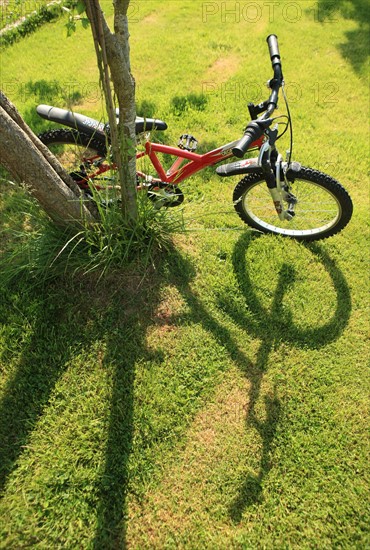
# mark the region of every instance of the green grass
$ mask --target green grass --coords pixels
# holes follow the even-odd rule
[[[271,74],[265,38],[270,32],[278,33],[295,131],[295,159],[338,177],[354,200],[354,218],[340,236],[309,246],[244,230],[233,210],[231,198],[237,179],[219,180],[210,170],[185,184],[184,214],[189,233],[176,237],[174,248],[147,268],[117,269],[98,282],[97,274],[80,277],[61,272],[46,280],[26,273],[18,280],[1,278],[0,339],[0,548],[187,548],[364,548],[369,546],[368,472],[368,316],[368,201],[366,171],[368,90],[364,54],[358,43],[366,23],[358,3],[355,15],[342,8],[319,22],[310,8],[327,5],[302,1],[299,22],[277,5],[273,22],[266,7],[258,21],[223,19],[221,11],[205,20],[201,2],[140,2],[131,22],[132,65],[136,76],[138,104],[170,125],[162,139],[173,145],[183,131],[192,131],[204,149],[236,138],[247,121],[246,102],[264,98],[262,84]],[[1,85],[34,128],[40,130],[32,111],[39,101],[65,106],[72,88],[80,111],[99,116],[102,110],[98,86],[90,32],[81,30],[67,41],[63,21],[57,21],[7,49],[2,58]],[[6,252],[23,243],[22,234],[38,229],[37,214],[19,207],[19,192],[11,185],[1,184],[1,251]]]

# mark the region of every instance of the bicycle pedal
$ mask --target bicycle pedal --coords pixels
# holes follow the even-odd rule
[[[178,146],[180,149],[185,150],[192,152],[196,150],[198,142],[195,137],[189,134],[182,134],[179,139]]]

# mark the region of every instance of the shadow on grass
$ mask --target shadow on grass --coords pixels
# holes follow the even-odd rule
[[[145,341],[146,331],[151,322],[151,313],[158,302],[160,285],[165,281],[176,286],[187,304],[190,311],[180,322],[198,322],[220,343],[250,381],[249,402],[246,420],[257,432],[262,442],[258,474],[246,478],[229,509],[231,520],[239,522],[246,507],[262,501],[263,482],[271,467],[272,446],[282,411],[282,406],[275,387],[273,394],[264,398],[266,417],[262,422],[255,412],[271,350],[284,341],[298,347],[319,348],[338,338],[347,324],[351,308],[350,293],[343,275],[322,247],[318,245],[307,245],[307,251],[319,259],[330,276],[337,295],[337,306],[333,317],[323,326],[303,331],[293,325],[291,313],[282,307],[286,291],[295,282],[296,268],[284,263],[279,273],[271,308],[267,312],[258,300],[246,263],[246,252],[254,238],[251,233],[244,233],[234,247],[233,260],[234,272],[247,307],[245,311],[228,296],[219,300],[219,306],[239,327],[261,341],[255,362],[249,359],[229,330],[210,313],[200,297],[190,287],[195,274],[191,262],[174,249],[154,278],[147,282],[137,291],[138,279],[134,277],[124,288],[116,289],[116,278],[102,295],[101,287],[87,288],[83,285],[44,287],[42,298],[36,294],[34,301],[23,303],[21,314],[31,326],[29,340],[24,344],[17,371],[4,390],[0,406],[0,492],[4,489],[7,478],[16,469],[18,460],[47,404],[55,386],[71,358],[83,347],[88,348],[102,333],[106,334],[106,353],[102,363],[114,367],[107,439],[104,458],[98,478],[96,514],[97,524],[93,548],[124,548],[126,544],[127,516],[128,462],[132,446],[133,428],[135,362],[149,353]],[[5,292],[2,297],[8,303],[7,312],[22,304],[20,299],[14,307],[11,293]],[[21,329],[17,337],[21,339]]]
[[[334,2],[331,0],[319,0],[317,7],[319,20],[326,25],[335,24],[336,14],[340,13],[344,18],[353,20],[358,24],[356,29],[345,32],[347,42],[339,45],[339,49],[343,58],[349,61],[356,72],[361,73],[366,67],[366,63],[369,57],[369,37],[370,5],[368,0],[338,0]]]
[[[280,274],[271,311],[267,315],[269,319],[269,326],[265,326],[266,312],[263,311],[263,321],[260,327],[258,319],[252,333],[262,340],[255,364],[248,358],[228,329],[210,315],[202,303],[192,291],[189,285],[190,281],[184,284],[184,277],[178,287],[190,309],[189,316],[193,322],[198,322],[218,340],[231,357],[251,382],[247,415],[247,422],[257,430],[262,440],[262,450],[260,462],[260,471],[257,477],[250,476],[243,485],[238,496],[229,511],[234,522],[240,521],[243,510],[246,506],[260,501],[262,496],[262,482],[270,467],[270,452],[280,415],[281,404],[275,392],[274,396],[265,398],[267,418],[264,422],[259,421],[255,413],[255,406],[260,396],[261,383],[265,372],[269,354],[275,343],[274,331],[281,322],[280,312],[284,294],[288,286],[294,282],[294,270],[285,264]],[[243,294],[247,291],[245,284],[252,293],[252,302],[254,302],[254,309],[260,309],[258,313],[262,314],[256,297],[253,292],[250,280],[246,280],[242,272],[245,262],[242,265],[242,260],[245,256],[246,250],[253,238],[251,234],[247,233],[240,238],[235,248],[234,255],[234,268]],[[236,324],[240,325],[239,312],[234,316],[236,312],[230,309],[227,296],[225,302],[219,305],[232,317]],[[243,324],[242,328],[250,331],[250,327]],[[280,337],[280,333],[275,336]]]
[[[281,268],[271,308],[268,312],[260,303],[254,290],[253,281],[249,278],[246,262],[246,252],[252,240],[251,234],[243,234],[236,245],[233,256],[234,271],[241,291],[245,299],[248,312],[253,315],[247,315],[240,311],[240,307],[233,307],[232,300],[224,299],[221,304],[223,310],[232,318],[235,323],[261,341],[255,364],[245,373],[250,382],[249,402],[246,419],[248,424],[255,428],[262,441],[259,473],[255,476],[249,476],[240,489],[238,495],[230,507],[229,511],[231,518],[235,523],[239,523],[245,507],[262,501],[262,483],[271,468],[271,450],[282,408],[274,387],[274,395],[265,397],[266,420],[260,421],[254,411],[260,395],[261,384],[266,370],[270,352],[282,342],[311,349],[318,349],[336,340],[342,333],[348,322],[351,309],[351,301],[349,288],[343,275],[334,262],[320,245],[316,244],[307,245],[307,250],[321,261],[332,281],[337,297],[336,312],[323,326],[303,330],[293,324],[291,313],[283,307],[284,295],[295,280],[296,272],[293,266],[284,263]]]
[[[26,123],[33,131],[36,135],[48,129],[53,129],[60,128],[60,125],[44,119],[39,116],[36,111],[37,104],[46,104],[78,112],[78,105],[82,103],[84,99],[83,94],[74,88],[73,84],[63,83],[56,80],[50,80],[40,79],[42,80],[28,81],[22,85],[23,94],[25,100],[33,99],[33,105],[25,110],[23,116]]]
[[[261,304],[254,289],[254,284],[248,274],[246,255],[248,248],[257,236],[249,232],[243,234],[236,243],[233,254],[233,266],[240,290],[245,299],[246,309],[241,311],[240,305],[233,303],[232,297],[228,294],[220,298],[218,305],[233,321],[236,325],[261,341],[255,362],[251,361],[227,328],[211,315],[200,299],[192,291],[190,286],[191,280],[183,276],[188,270],[183,258],[175,252],[172,257],[172,267],[177,265],[177,281],[174,270],[170,277],[181,293],[189,308],[188,321],[200,323],[224,348],[250,381],[250,387],[246,420],[247,424],[255,429],[262,441],[259,471],[255,476],[251,475],[245,480],[229,509],[229,513],[233,522],[239,523],[246,507],[262,502],[263,482],[271,468],[271,455],[273,443],[282,410],[282,406],[275,387],[272,395],[264,397],[266,416],[263,422],[256,415],[256,405],[260,398],[261,385],[266,371],[270,352],[284,342],[300,348],[318,349],[336,340],[342,333],[348,322],[351,310],[351,300],[349,288],[343,275],[335,263],[319,244],[310,244],[306,246],[308,253],[312,254],[321,262],[331,279],[337,298],[336,309],[332,317],[323,326],[301,329],[293,324],[291,313],[283,306],[285,294],[294,283],[297,275],[295,267],[286,263],[280,269],[271,307],[268,311]]]
[[[45,288],[42,301],[38,292],[27,292],[24,286],[22,291],[9,287],[1,290],[2,313],[1,323],[5,325],[15,321],[12,331],[12,339],[24,343],[15,374],[10,378],[3,391],[0,403],[0,497],[4,488],[7,478],[16,467],[18,459],[28,441],[29,436],[48,402],[51,393],[57,381],[64,371],[69,358],[78,348],[80,333],[77,327],[63,322],[64,309],[72,306],[66,294],[62,297],[56,288]],[[1,360],[6,364],[11,358],[11,354],[5,353]],[[27,332],[27,342],[23,341]],[[61,338],[65,344],[60,346]],[[24,293],[25,300],[21,299]],[[6,313],[10,314],[8,319]]]
[[[131,312],[124,311],[124,305],[116,298],[109,303],[109,327],[106,354],[104,358],[104,363],[115,366],[112,387],[108,433],[104,462],[100,473],[99,502],[97,508],[97,526],[93,546],[96,550],[122,548],[126,548],[127,514],[126,499],[129,481],[128,472],[128,462],[132,448],[133,428],[134,397],[133,393],[135,377],[135,364],[138,359],[148,356],[152,357],[153,353],[146,348],[146,335],[148,326],[152,323],[152,312],[158,302],[158,292],[163,281],[156,272],[153,278],[149,280],[141,287],[139,292],[132,293],[128,288],[126,293],[131,296]]]
[[[48,404],[57,382],[66,370],[71,359],[85,349],[89,349],[97,339],[106,338],[106,352],[101,365],[113,371],[107,440],[104,458],[95,488],[96,502],[91,512],[97,514],[97,530],[95,534],[94,548],[110,548],[125,547],[125,498],[127,490],[127,464],[131,449],[133,408],[133,389],[136,360],[146,354],[145,338],[146,330],[151,318],[151,309],[155,307],[159,285],[155,279],[143,282],[142,274],[134,274],[130,277],[125,273],[126,284],[119,282],[121,288],[117,288],[117,279],[96,285],[90,282],[79,283],[76,278],[38,287],[33,293],[22,280],[22,292],[18,285],[0,289],[2,305],[0,321],[9,327],[12,320],[18,320],[19,328],[12,329],[12,336],[20,343],[2,357],[4,363],[14,357],[14,350],[22,349],[15,371],[3,389],[0,401],[0,499],[5,494],[7,479],[18,468],[19,460]],[[28,335],[27,342],[23,334],[26,330]],[[19,319],[25,320],[22,327]]]
[[[239,523],[247,506],[262,502],[263,481],[272,467],[271,458],[272,447],[282,410],[282,406],[275,387],[272,395],[268,395],[264,399],[266,413],[265,420],[261,421],[255,412],[260,396],[261,386],[268,362],[270,352],[284,342],[300,348],[319,349],[340,337],[348,322],[351,309],[351,300],[349,288],[343,275],[334,262],[322,247],[316,244],[307,245],[307,251],[315,256],[321,262],[332,281],[337,299],[336,309],[332,317],[323,326],[302,330],[293,324],[291,313],[283,307],[285,293],[294,283],[297,274],[295,268],[288,264],[283,264],[278,275],[278,280],[270,310],[266,310],[260,303],[255,292],[253,282],[249,277],[246,262],[247,249],[256,237],[253,233],[248,232],[241,236],[235,246],[233,256],[233,266],[240,290],[245,299],[247,310],[252,313],[252,318],[242,313],[239,307],[234,308],[229,295],[217,305],[233,319],[234,323],[261,341],[256,360],[252,362],[227,328],[209,313],[203,302],[191,289],[191,284],[194,274],[191,264],[176,251],[172,252],[168,264],[167,280],[177,287],[190,311],[181,321],[201,324],[224,348],[250,381],[250,387],[246,420],[247,424],[255,429],[262,441],[259,472],[254,476],[250,475],[244,482],[228,511],[233,522]]]

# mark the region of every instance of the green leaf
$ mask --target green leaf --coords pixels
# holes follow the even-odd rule
[[[66,26],[67,30],[67,37],[70,37],[76,30],[76,24],[72,17],[65,26]]]
[[[86,9],[85,4],[83,1],[84,0],[78,0],[77,4],[76,5],[76,10],[78,14],[79,15],[80,15],[85,12]]]

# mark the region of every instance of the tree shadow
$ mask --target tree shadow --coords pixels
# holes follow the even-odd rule
[[[140,279],[136,276],[124,288],[118,289],[115,277],[111,291],[106,291],[102,307],[101,287],[87,288],[82,284],[75,288],[71,285],[54,295],[52,287],[44,287],[44,301],[35,300],[36,308],[25,304],[23,314],[32,320],[32,334],[23,349],[17,371],[6,387],[0,405],[0,491],[4,489],[7,478],[16,469],[18,461],[54,389],[68,362],[82,346],[89,347],[96,337],[100,337],[103,324],[106,336],[106,351],[102,365],[114,366],[107,439],[103,462],[98,476],[96,516],[97,524],[93,546],[97,549],[122,548],[126,547],[128,475],[128,462],[132,448],[133,431],[135,365],[138,359],[152,354],[145,342],[147,329],[152,323],[152,311],[160,299],[159,289],[167,282],[176,286],[188,307],[188,312],[177,320],[185,322],[199,323],[221,344],[250,382],[250,386],[246,421],[259,435],[262,445],[258,473],[245,479],[229,509],[231,520],[239,522],[246,507],[262,501],[263,483],[272,466],[272,447],[282,411],[282,406],[275,387],[272,393],[263,398],[266,415],[262,422],[256,412],[256,406],[261,400],[261,387],[266,371],[271,350],[279,346],[282,341],[298,347],[319,348],[338,338],[347,324],[351,308],[350,294],[347,283],[335,263],[320,245],[309,245],[306,250],[319,259],[331,278],[337,297],[336,311],[324,326],[303,330],[293,325],[291,313],[282,308],[285,294],[294,283],[297,273],[295,267],[285,262],[280,270],[270,309],[266,310],[259,301],[246,264],[246,253],[254,238],[249,232],[242,235],[234,247],[233,266],[240,291],[246,301],[244,311],[228,292],[218,299],[217,305],[240,328],[261,341],[255,361],[249,358],[229,329],[209,312],[203,300],[194,291],[191,286],[195,273],[193,263],[174,248],[154,275],[138,288]],[[9,293],[3,292],[2,298],[11,300]]]
[[[188,111],[190,109],[197,111],[205,111],[208,101],[207,95],[203,94],[190,93],[186,95],[177,96],[171,97],[170,108],[171,112],[176,116],[182,116],[184,112]]]
[[[1,323],[6,325],[9,321],[4,312],[9,311],[10,318],[21,316],[22,320],[26,319],[27,325],[32,325],[32,334],[24,345],[15,374],[10,378],[3,391],[0,403],[0,499],[8,477],[17,466],[17,461],[27,444],[29,437],[49,400],[52,390],[65,369],[70,356],[77,351],[80,341],[80,332],[76,327],[64,322],[65,308],[72,307],[68,293],[57,304],[52,297],[55,292],[60,299],[57,289],[51,286],[43,289],[44,301],[40,300],[40,288],[33,297],[31,292],[27,293],[27,304],[19,300],[18,290],[9,288],[1,288],[2,314]],[[22,323],[17,324],[13,329],[13,338],[22,342]],[[63,347],[59,344],[61,337],[66,342]],[[8,359],[6,355],[1,358],[5,363]]]
[[[58,128],[53,122],[45,120],[38,115],[36,111],[36,105],[44,103],[70,110],[78,110],[74,108],[84,101],[84,95],[71,84],[65,83],[61,83],[56,80],[51,80],[42,79],[38,80],[30,80],[22,85],[22,92],[24,99],[33,98],[34,104],[25,110],[23,117],[26,122],[32,129],[36,135],[48,129]]]
[[[357,28],[346,32],[347,41],[339,46],[342,57],[350,62],[355,72],[360,73],[365,69],[369,56],[369,37],[370,5],[368,0],[338,0],[334,2],[331,0],[319,0],[317,5],[319,21],[323,23],[328,24],[335,22],[335,14],[339,12],[344,18],[353,20],[358,24]]]
[[[0,292],[3,307],[0,313],[0,322],[9,326],[12,317],[25,319],[30,334],[22,349],[14,374],[3,389],[0,401],[0,499],[5,495],[7,481],[17,468],[23,452],[27,447],[38,422],[49,402],[58,381],[67,369],[71,359],[84,349],[89,349],[95,341],[104,337],[107,344],[101,367],[113,371],[107,441],[102,465],[97,477],[97,485],[94,490],[98,502],[94,510],[97,516],[97,527],[94,544],[94,548],[108,548],[125,547],[125,501],[128,481],[127,464],[131,450],[133,429],[133,386],[135,378],[135,364],[137,359],[147,354],[145,341],[146,329],[151,320],[151,313],[158,299],[158,291],[162,282],[154,277],[124,273],[125,282],[120,281],[117,288],[117,276],[98,285],[90,279],[82,283],[75,278],[70,281],[58,281],[35,288],[34,301],[30,300],[32,293],[27,287],[27,304],[19,298],[20,288],[1,287]],[[18,345],[1,357],[4,362],[11,357]],[[18,334],[12,329],[12,336],[22,342],[22,325]],[[27,285],[22,281],[23,292]]]
[[[115,299],[110,305],[109,317],[112,329],[107,333],[107,349],[103,363],[109,365],[114,366],[107,441],[104,459],[99,477],[100,485],[98,489],[97,526],[93,543],[93,548],[100,549],[126,548],[127,514],[127,505],[126,500],[129,482],[128,463],[132,448],[133,432],[135,366],[137,360],[152,354],[146,347],[145,341],[147,330],[152,318],[152,312],[158,302],[158,291],[161,286],[160,279],[155,276],[151,282],[142,287],[139,293],[135,294],[132,312],[129,317],[122,311],[122,304]]]
[[[154,102],[146,100],[142,100],[142,101],[136,103],[136,111],[137,115],[141,117],[152,118],[160,118],[158,115],[157,108],[156,104]]]

